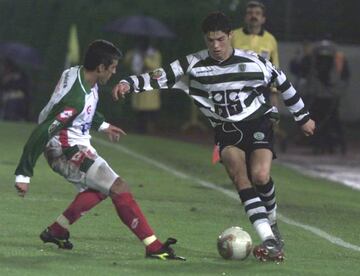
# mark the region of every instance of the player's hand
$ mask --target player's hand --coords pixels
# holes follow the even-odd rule
[[[309,119],[306,123],[301,126],[301,128],[303,132],[306,135],[304,136],[309,136],[313,135],[316,127],[315,126],[315,122],[311,119]]]
[[[107,135],[110,141],[113,142],[118,142],[121,136],[126,134],[123,130],[115,126],[111,125],[109,125],[109,127],[103,131],[107,134]]]
[[[15,185],[15,187],[19,196],[22,197],[24,197],[26,194],[29,188],[29,184],[28,183],[16,182]]]
[[[130,89],[130,85],[128,83],[124,82],[120,82],[113,88],[112,93],[113,98],[115,101],[119,100],[120,96],[123,98],[126,96],[124,95],[128,93]]]

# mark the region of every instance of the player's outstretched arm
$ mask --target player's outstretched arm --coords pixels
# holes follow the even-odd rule
[[[130,89],[130,85],[126,82],[120,82],[113,88],[112,93],[113,98],[115,101],[119,100],[120,97],[124,98],[125,96],[125,94],[129,93]]]
[[[316,128],[315,123],[312,119],[309,119],[306,123],[301,126],[301,128],[303,132],[305,135],[306,136],[310,136],[314,134],[315,128]]]

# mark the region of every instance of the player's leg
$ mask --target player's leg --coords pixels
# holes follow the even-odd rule
[[[105,160],[100,157],[98,157],[86,173],[86,184],[93,189],[98,190],[105,194],[108,194],[112,201],[119,217],[124,224],[142,241],[146,248],[146,256],[162,259],[182,259],[181,257],[177,257],[172,248],[168,245],[176,243],[176,239],[169,239],[163,245],[155,235],[136,201],[135,201],[127,183],[112,170]]]
[[[69,240],[70,236],[69,229],[70,225],[74,223],[83,215],[88,211],[97,205],[97,204],[107,197],[100,192],[90,189],[79,193],[68,207],[55,221],[55,222],[45,229],[40,235],[41,240],[46,243],[51,242],[57,244],[59,248],[68,249],[72,249],[73,245]]]
[[[276,257],[275,260],[281,261],[283,257],[283,253],[282,250],[284,243],[276,222],[276,209],[277,207],[275,193],[275,187],[270,175],[271,164],[272,164],[273,153],[270,149],[264,148],[257,149],[252,152],[249,161],[250,171],[252,182],[255,185],[261,199],[265,206],[271,229],[273,236],[264,241],[262,245],[255,247],[254,252],[255,256],[262,260],[266,260],[267,256],[269,255],[267,247],[274,248],[271,253]],[[276,243],[272,242],[275,237]]]
[[[247,173],[246,160],[245,152],[234,146],[226,146],[221,152],[221,158],[230,178],[231,178],[237,189],[241,200],[244,205],[245,211],[249,219],[262,241],[274,238],[269,222],[264,204],[260,198],[255,188],[252,186]]]
[[[57,244],[59,248],[68,249],[72,249],[73,245],[69,240],[70,235],[69,230],[70,225],[76,222],[79,218],[107,197],[106,195],[94,189],[87,189],[82,184],[86,172],[87,166],[81,165],[84,163],[91,164],[97,156],[86,148],[77,145],[71,156],[65,156],[63,150],[58,147],[50,147],[46,149],[45,156],[49,164],[53,170],[61,175],[69,181],[75,184],[80,191],[73,201],[63,213],[57,218],[55,222],[45,229],[40,235],[41,240],[44,242],[49,242]]]

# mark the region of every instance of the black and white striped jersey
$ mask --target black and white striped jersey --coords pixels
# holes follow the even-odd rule
[[[204,115],[209,119],[213,126],[223,122],[233,122],[246,121],[260,117],[268,113],[278,111],[269,103],[270,93],[269,85],[274,84],[280,92],[285,104],[294,117],[295,121],[301,125],[309,119],[309,115],[301,98],[281,70],[277,69],[268,61],[253,52],[234,49],[233,53],[227,60],[220,62],[211,58],[207,50],[203,50],[174,61],[169,65],[151,72],[129,77],[124,80],[130,84],[131,92],[142,92],[159,88],[164,89],[178,87],[178,83],[183,76],[188,76],[188,89],[183,89],[194,101]]]

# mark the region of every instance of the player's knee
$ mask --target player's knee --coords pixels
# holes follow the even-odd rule
[[[232,180],[238,191],[239,190],[240,190],[251,187],[251,183],[249,179],[245,176],[241,174],[235,174],[232,178]]]
[[[110,189],[110,197],[115,196],[121,193],[128,192],[130,192],[129,186],[128,185],[124,180],[119,177],[114,181]]]
[[[269,182],[270,178],[270,176],[268,172],[263,170],[261,170],[252,174],[252,183],[256,185],[264,185]]]

